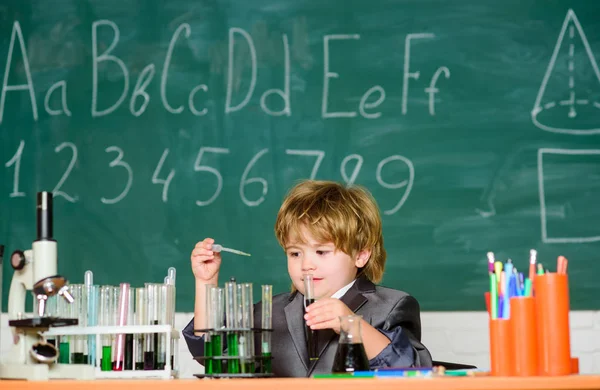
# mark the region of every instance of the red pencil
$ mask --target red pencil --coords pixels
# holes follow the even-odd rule
[[[557,263],[557,273],[562,274],[566,274],[567,272],[567,268],[568,260],[563,256],[558,256]]]

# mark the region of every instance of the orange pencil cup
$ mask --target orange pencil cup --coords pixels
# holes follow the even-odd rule
[[[514,368],[516,376],[537,376],[539,371],[537,328],[535,300],[533,297],[520,296],[510,298],[510,319],[512,330],[512,336],[514,352]]]
[[[552,376],[567,375],[571,374],[570,336],[569,313],[569,298],[568,279],[566,274],[548,273],[541,275],[537,275],[535,283],[536,287],[535,292],[537,322],[538,326],[538,347],[539,375]]]
[[[509,319],[489,319],[489,326],[490,354],[491,372],[493,376],[514,376],[514,344],[512,339],[513,333],[511,322]]]

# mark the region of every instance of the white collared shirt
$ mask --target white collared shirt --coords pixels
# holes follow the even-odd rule
[[[352,287],[356,280],[357,279],[354,279],[348,284],[340,289],[335,293],[330,297],[339,299]]]

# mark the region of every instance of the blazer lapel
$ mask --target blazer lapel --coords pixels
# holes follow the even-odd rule
[[[361,293],[364,291],[374,290],[374,285],[369,281],[359,277],[351,288],[340,299],[354,314],[369,300]],[[321,357],[333,339],[334,340],[338,335],[331,329],[327,329],[319,331],[319,358]],[[309,369],[308,376],[310,376],[320,359],[312,363]],[[370,319],[364,318],[366,321],[370,322]],[[305,323],[303,319],[301,320]]]
[[[297,352],[305,369],[308,369],[308,352],[305,331],[304,309],[303,296],[296,292],[284,309],[288,330],[290,334]]]

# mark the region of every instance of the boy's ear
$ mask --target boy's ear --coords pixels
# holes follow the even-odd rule
[[[367,263],[371,256],[371,250],[366,250],[366,249],[359,252],[358,251],[357,257],[355,261],[355,264],[357,268],[363,268]]]

